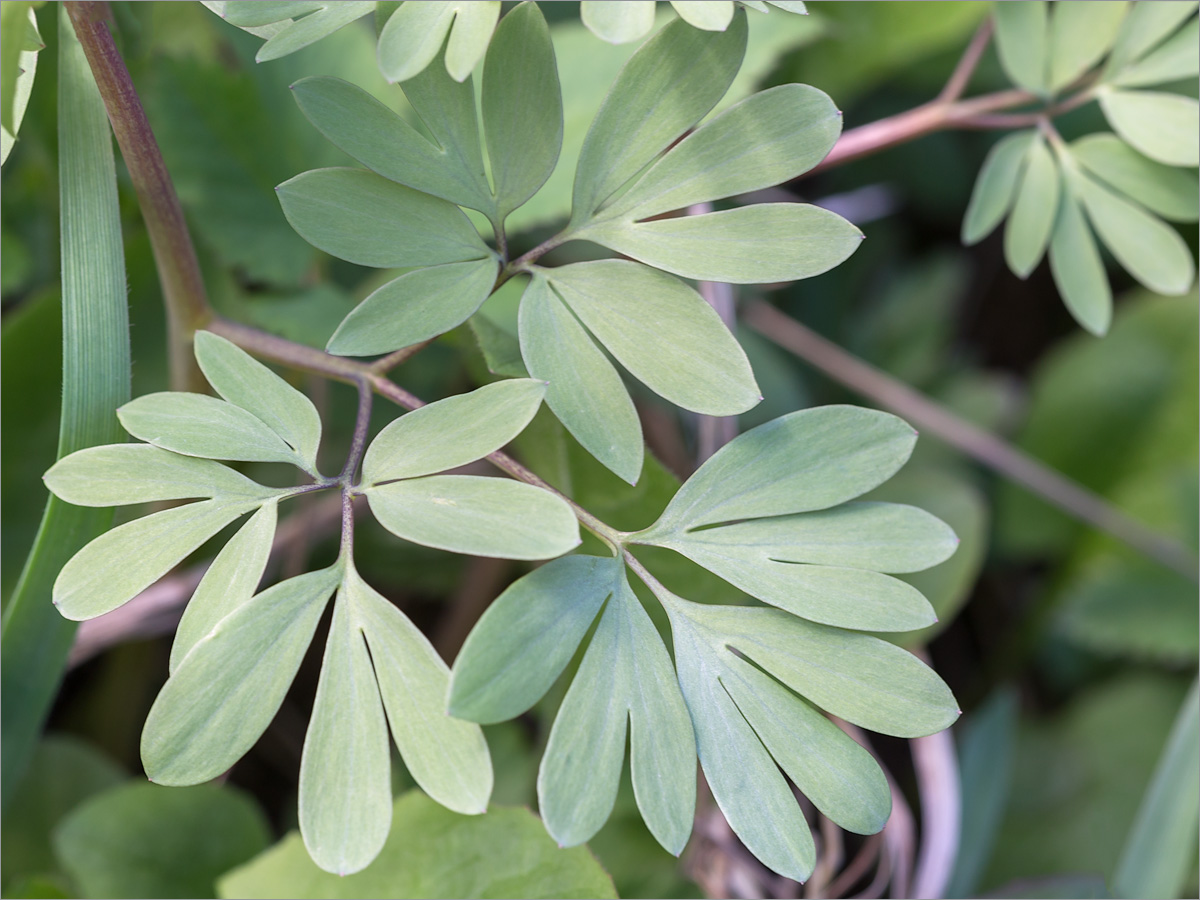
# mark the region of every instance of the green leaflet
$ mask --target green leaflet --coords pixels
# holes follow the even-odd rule
[[[1021,278],[1027,278],[1040,262],[1049,243],[1056,216],[1061,188],[1061,178],[1055,158],[1041,137],[1036,136],[1026,152],[1026,162],[1011,214],[1006,225],[1004,240],[1005,257],[1010,269]]]
[[[493,255],[460,209],[445,201],[399,185],[372,172],[346,168],[326,168],[303,173],[279,185],[276,189],[288,223],[308,242],[330,254],[361,265],[383,268],[434,265],[489,257]]]
[[[1130,4],[1121,0],[1075,0],[1071,2],[1055,4],[1052,8],[1049,37],[1048,68],[1048,87],[1051,92],[1056,92],[1069,85],[1099,61],[1114,43]]]
[[[958,541],[944,523],[921,510],[898,504],[852,503],[823,511],[752,520],[667,536],[651,543],[673,549],[759,599],[803,617],[839,627],[880,631],[906,631],[931,625],[937,619],[927,600],[912,586],[877,573],[923,570],[943,561],[954,552]]]
[[[329,4],[321,0],[227,0],[222,9],[222,17],[231,24],[242,28],[263,26],[282,22],[287,19],[294,19],[322,9]]]
[[[1134,203],[1122,198],[1082,173],[1072,183],[1078,185],[1079,194],[1092,225],[1104,243],[1126,270],[1145,286],[1159,293],[1173,295],[1184,294],[1192,284],[1195,269],[1190,251],[1176,231]]]
[[[488,297],[492,290],[499,270],[499,262],[490,257],[481,259],[417,269],[383,285],[362,301],[343,321],[328,342],[327,351],[344,356],[367,356],[385,353],[422,342],[449,331],[468,319]]]
[[[1001,64],[1013,83],[1036,94],[1044,94],[1046,90],[1048,36],[1048,4],[1042,0],[1026,0],[1026,2],[998,3],[993,6],[996,45]]]
[[[421,73],[434,59],[446,43],[445,69],[458,83],[466,80],[486,50],[500,12],[499,0],[484,0],[480,2],[446,2],[426,0],[404,3],[389,18],[379,36],[378,55],[380,70],[390,82],[406,81]]]
[[[489,47],[485,61],[482,94],[482,115],[498,213],[501,220],[535,194],[553,171],[558,160],[563,138],[563,108],[556,61],[548,27],[536,3],[525,2],[513,9],[501,22]]]
[[[540,272],[593,336],[634,376],[669,401],[690,410],[709,415],[733,415],[747,411],[762,399],[744,352],[718,315],[695,290],[670,276],[628,261],[603,260],[578,263]]]
[[[254,414],[234,404],[205,395],[182,392],[160,392],[139,397],[121,407],[117,414],[123,427],[132,435],[157,447],[184,455],[213,459],[291,463],[305,469],[307,461],[274,430]]]
[[[1099,93],[1099,102],[1111,126],[1130,145],[1150,158],[1167,165],[1195,167],[1200,164],[1200,104],[1196,99],[1167,92],[1115,90],[1109,89]]]
[[[730,0],[704,0],[700,3],[695,0],[671,0],[671,5],[682,19],[694,27],[710,31],[723,31],[731,23],[735,10],[735,4]]]
[[[1029,130],[1008,135],[993,145],[976,180],[963,222],[961,239],[965,245],[973,245],[991,233],[1007,214],[1013,203],[1031,143],[1036,137],[1036,131]]]
[[[889,414],[850,406],[827,406],[788,414],[741,434],[706,461],[681,487],[656,523],[636,535],[639,542],[651,542],[690,528],[742,519],[784,515],[828,508],[867,492],[892,476],[907,460],[916,441],[916,432],[902,420]]]
[[[787,83],[747,97],[699,127],[661,157],[633,186],[599,214],[598,219],[643,219],[695,204],[756,190],[788,181],[811,169],[827,155],[841,133],[841,115],[827,94],[806,85]]]
[[[221,397],[257,417],[289,445],[300,458],[302,468],[316,476],[316,458],[321,436],[321,421],[315,406],[306,396],[264,365],[226,339],[210,332],[200,331],[194,337],[196,359],[208,382]]]
[[[1070,146],[1070,153],[1088,172],[1156,214],[1173,221],[1196,221],[1198,215],[1197,204],[1193,202],[1198,190],[1196,174],[1156,162],[1144,156],[1113,134],[1095,133],[1075,141]]]
[[[251,599],[256,592],[268,561],[277,524],[277,502],[268,502],[261,507],[222,548],[205,573],[188,604],[177,629],[170,656],[169,671],[174,673],[195,644],[211,631],[228,614]]]
[[[715,650],[730,648],[824,710],[870,730],[900,737],[915,737],[940,731],[952,723],[960,713],[951,692],[936,674],[911,654],[887,642],[868,635],[809,622],[780,610],[767,608],[704,606],[669,596],[664,602],[671,616],[673,633],[677,633],[676,621],[687,623],[677,631],[693,631]]]
[[[1139,59],[1161,42],[1169,35],[1196,10],[1198,4],[1193,0],[1178,2],[1139,2],[1134,4],[1123,24],[1105,69],[1107,77]]]
[[[690,835],[695,803],[695,777],[690,764],[696,752],[691,725],[669,655],[650,619],[629,586],[623,564],[617,563],[611,594],[595,634],[555,720],[538,776],[539,807],[548,830],[562,846],[571,846],[589,840],[610,817],[624,758],[627,720],[630,724],[631,762],[635,794],[648,828],[668,851],[678,856]]]
[[[570,227],[581,227],[610,196],[714,107],[729,87],[741,63],[746,43],[745,14],[739,11],[727,31],[714,33],[697,30],[680,20],[670,23],[638,50],[621,71],[591,125],[583,145],[576,171]]]
[[[61,419],[57,454],[59,458],[86,447],[111,443],[123,439],[111,412],[129,397],[130,372],[126,280],[111,131],[102,101],[65,10],[60,8],[58,64],[58,148],[61,237],[63,364]],[[55,578],[72,554],[111,525],[110,511],[73,509],[50,497],[33,546],[4,615],[0,712],[3,738],[3,803],[6,807],[27,764],[61,678],[75,629],[49,603]]]
[[[37,30],[36,17],[30,3],[19,1],[0,6],[3,21],[0,25],[0,49],[3,57],[0,61],[0,119],[4,124],[0,125],[0,163],[5,162],[14,145],[28,102],[36,72],[38,54],[44,45]],[[25,41],[20,40],[24,28]]]
[[[809,204],[766,203],[705,214],[643,222],[605,222],[583,229],[574,236],[593,241],[645,263],[690,279],[739,283],[767,283],[803,279],[823,273],[841,263],[855,251],[863,238],[862,232],[837,214]]]
[[[339,566],[282,581],[238,607],[197,643],[164,685],[147,717],[141,741],[141,755],[148,777],[157,783],[171,785],[195,784],[210,780],[227,770],[256,742],[278,710],[311,641],[320,616],[341,575]]]
[[[59,499],[75,505],[101,507],[192,498],[263,499],[274,491],[257,484],[233,469],[212,460],[186,456],[145,444],[115,444],[84,449],[61,459],[43,476],[47,486]]]
[[[642,470],[644,447],[640,422],[632,401],[616,369],[543,276],[535,273],[521,298],[519,312],[519,330],[521,355],[530,374],[547,382],[546,403],[562,423],[589,453],[624,480],[635,484]]]
[[[490,384],[467,394],[452,396],[408,413],[393,421],[376,436],[365,454],[362,481],[366,487],[383,482],[432,474],[460,466],[481,458],[505,445],[524,429],[541,404],[546,388],[544,383],[533,379],[511,379]]]
[[[376,3],[353,0],[353,2],[332,2],[322,3],[317,11],[288,23],[266,41],[256,54],[256,61],[261,63],[288,55],[310,45],[373,11]],[[228,6],[247,6],[251,3],[227,3],[226,18],[230,19]],[[304,3],[296,6],[309,6],[312,4]],[[296,15],[298,11],[289,15]]]
[[[310,856],[323,869],[343,876],[361,870],[375,859],[386,840],[391,822],[391,769],[386,722],[374,671],[360,627],[354,598],[344,582],[335,604],[310,723],[304,741],[299,780],[299,827]]]
[[[1049,248],[1049,258],[1053,277],[1066,306],[1077,321],[1090,332],[1099,336],[1106,334],[1112,319],[1112,296],[1103,261],[1079,203],[1068,180],[1068,189],[1063,193]]]
[[[366,638],[393,737],[408,770],[421,788],[438,802],[456,812],[471,815],[485,812],[494,781],[487,744],[478,725],[447,716],[445,707],[451,672],[424,635],[396,608],[350,571],[344,588],[352,604]]]
[[[610,43],[617,44],[627,43],[645,36],[653,27],[655,16],[655,0],[582,0],[580,7],[581,20],[596,36]]]
[[[461,166],[457,155],[432,143],[401,117],[361,88],[332,76],[304,77],[292,85],[292,92],[302,112],[327,139],[373,171],[392,181],[457,204],[486,211],[491,210],[492,200],[480,166],[479,171]]]
[[[1116,85],[1127,88],[1148,86],[1195,77],[1200,71],[1200,20],[1193,19],[1172,37],[1143,59],[1122,71],[1112,82]]]
[[[1197,811],[1200,806],[1200,779],[1197,774],[1200,758],[1197,684],[1193,682],[1192,687],[1182,704],[1150,784],[1144,795],[1131,831],[1122,850],[1113,879],[1114,895],[1121,897],[1177,896],[1184,889],[1194,855],[1197,829]]]
[[[579,544],[578,522],[564,501],[543,489],[499,478],[459,475],[433,475],[375,486],[365,489],[373,513],[383,526],[396,535],[419,544],[465,554],[516,559],[547,559],[561,555]]]
[[[491,604],[469,634],[454,664],[447,707],[452,716],[486,724],[508,720],[526,711],[543,696],[565,668],[616,583],[616,574],[623,565],[619,560],[575,555],[553,560],[513,583]]]
[[[163,576],[207,540],[231,522],[262,503],[263,497],[256,500],[206,500],[148,515],[117,527],[99,536],[72,557],[62,568],[54,585],[53,602],[64,617],[76,620],[93,618],[121,606]]]

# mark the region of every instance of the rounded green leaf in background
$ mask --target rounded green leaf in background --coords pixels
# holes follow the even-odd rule
[[[1049,39],[1048,3],[1043,0],[1023,0],[1023,2],[1004,2],[995,4],[992,9],[995,25],[995,40],[1000,62],[1013,83],[1034,93],[1041,94],[1046,91],[1047,69],[1047,54]]]
[[[1026,153],[1026,163],[1011,214],[1006,225],[1004,240],[1005,257],[1011,270],[1022,279],[1027,278],[1040,262],[1049,243],[1057,212],[1061,187],[1061,179],[1057,162],[1040,136],[1034,138]]]
[[[1063,194],[1049,249],[1050,265],[1056,285],[1067,307],[1078,322],[1093,334],[1102,335],[1107,332],[1112,316],[1112,295],[1102,259],[1079,203],[1072,190],[1068,189]]]
[[[1105,90],[1100,93],[1099,100],[1105,115],[1114,130],[1130,145],[1150,158],[1167,165],[1197,167],[1200,163],[1200,103],[1194,98],[1166,92],[1116,90]]]
[[[653,27],[655,15],[655,0],[582,0],[580,7],[581,20],[596,36],[610,43],[617,44],[627,43],[645,36]]]
[[[1096,133],[1074,141],[1069,148],[1072,157],[1090,173],[1159,216],[1172,221],[1194,222],[1200,214],[1195,198],[1200,187],[1195,173],[1159,163],[1143,155],[1112,133]]]
[[[1032,129],[1008,135],[992,146],[976,180],[962,226],[962,242],[968,246],[977,243],[993,231],[1008,213],[1013,203],[1026,162],[1028,149],[1036,134]]]

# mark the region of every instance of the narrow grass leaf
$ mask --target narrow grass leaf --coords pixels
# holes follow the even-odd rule
[[[1048,86],[1051,92],[1057,92],[1077,79],[1099,61],[1112,46],[1120,30],[1125,16],[1131,4],[1122,0],[1074,0],[1074,2],[1056,4],[1052,7],[1048,57],[1049,61]]]
[[[419,74],[433,62],[444,44],[454,18],[457,4],[438,0],[438,2],[403,2],[388,19],[379,35],[377,49],[378,64],[383,75],[390,82],[403,82]]]
[[[680,17],[694,27],[710,31],[724,31],[732,20],[735,10],[735,4],[730,0],[706,0],[702,3],[695,0],[671,0],[671,5]]]
[[[543,382],[532,379],[510,379],[493,383],[466,394],[449,397],[403,415],[384,428],[368,447],[363,464],[363,484],[367,486],[386,481],[432,474],[475,461],[504,446],[522,431],[540,407],[546,388]]]
[[[634,41],[648,34],[654,24],[655,12],[655,0],[582,0],[580,12],[582,23],[599,38],[613,44],[621,44]]]
[[[581,226],[610,196],[711,110],[726,92],[741,63],[746,43],[745,13],[738,12],[727,31],[716,33],[701,31],[680,20],[673,21],[637,51],[621,71],[597,113],[583,143],[576,172],[570,225]],[[653,3],[648,11],[653,16]]]
[[[257,484],[235,470],[211,460],[185,456],[145,444],[112,444],[78,451],[60,460],[43,476],[47,486],[59,499],[78,506],[105,507],[170,500],[208,498],[235,499],[265,499],[275,491]]]
[[[170,656],[169,671],[174,673],[195,644],[212,631],[224,617],[251,599],[257,591],[269,558],[277,524],[277,502],[269,502],[260,507],[219,552],[204,575],[188,603],[177,629]]]
[[[1112,317],[1112,295],[1103,261],[1079,203],[1071,189],[1064,191],[1049,248],[1049,259],[1054,281],[1067,307],[1076,320],[1090,332],[1099,336],[1107,333]]]
[[[828,406],[787,414],[738,436],[709,459],[681,486],[656,524],[638,535],[647,542],[702,525],[825,509],[865,493],[889,478],[906,462],[915,444],[916,433],[905,421],[886,413],[849,406]]]
[[[488,258],[428,267],[409,272],[375,290],[346,317],[329,340],[327,352],[345,356],[371,356],[414,345],[450,331],[474,314],[491,293],[499,270],[498,261]]]
[[[76,620],[94,618],[122,605],[159,579],[211,537],[235,519],[259,505],[256,501],[205,500],[145,516],[117,527],[99,536],[72,557],[61,570],[54,584],[53,602],[63,616]]]
[[[430,797],[455,812],[471,815],[485,812],[493,784],[492,766],[486,742],[479,725],[448,716],[445,706],[450,677],[449,669],[422,633],[395,607],[352,572],[347,583],[348,598],[352,601],[367,640],[393,739],[412,777]]]
[[[1108,133],[1098,133],[1085,136],[1070,145],[1071,156],[1091,174],[1161,217],[1173,221],[1194,222],[1200,214],[1195,198],[1200,188],[1196,173],[1155,162],[1134,149],[1115,135]]]
[[[171,785],[199,784],[225,772],[251,748],[274,717],[302,661],[327,602],[341,575],[337,567],[290,578],[268,589],[233,611],[193,648],[161,690],[146,720],[141,743],[141,755],[148,777],[157,783]]]
[[[482,94],[482,115],[498,210],[501,219],[535,194],[553,171],[558,160],[563,138],[563,107],[556,60],[548,26],[536,3],[526,2],[519,5],[504,17],[491,41],[485,61]]]
[[[828,154],[841,132],[841,115],[827,94],[806,85],[788,84],[771,88],[746,98],[697,128],[657,161],[635,184],[600,215],[604,218],[643,219],[694,204],[753,191],[788,181],[813,168]]]
[[[468,78],[487,50],[501,12],[501,0],[473,0],[455,4],[455,18],[445,52],[445,64],[447,72],[455,81],[462,82]]]
[[[697,413],[720,416],[740,414],[755,406],[762,398],[745,353],[715,311],[694,289],[673,277],[629,261],[603,260],[562,266],[546,272],[547,279],[583,324],[629,372],[668,401]]]
[[[1049,42],[1048,4],[1042,0],[1028,0],[1024,2],[994,4],[992,13],[995,23],[995,37],[998,55],[1005,72],[1013,83],[1034,93],[1041,94],[1046,93],[1047,65],[1047,53]]]
[[[566,502],[548,491],[505,479],[475,476],[433,475],[371,487],[366,492],[373,513],[383,526],[399,537],[427,546],[477,556],[535,560],[557,557],[579,545],[578,523]]]
[[[1011,215],[1007,223],[1004,238],[1005,257],[1010,269],[1022,279],[1027,278],[1040,262],[1048,246],[1056,217],[1061,189],[1061,178],[1056,160],[1042,138],[1036,137],[1028,148],[1025,165]]]
[[[1124,88],[1144,87],[1196,77],[1200,72],[1200,19],[1193,19],[1151,54],[1124,70],[1113,80],[1114,84]]]
[[[1158,45],[1180,26],[1184,21],[1196,11],[1198,4],[1195,0],[1179,0],[1179,2],[1140,2],[1134,3],[1117,38],[1105,70],[1106,77],[1119,72],[1131,63],[1141,58]]]
[[[350,598],[346,597],[344,584],[335,605],[312,713],[304,743],[300,767],[298,811],[300,831],[311,857],[322,869],[342,876],[362,870],[377,856],[387,837],[391,822],[391,767],[387,726],[371,659]]]
[[[415,191],[368,171],[346,168],[327,168],[302,173],[276,187],[284,213],[292,227],[313,246],[349,262],[381,268],[425,266],[483,258],[493,255],[462,211],[447,201]]]
[[[794,784],[821,812],[841,827],[859,834],[873,834],[881,831],[891,813],[891,792],[883,772],[870,754],[819,712],[770,676],[728,652],[720,682],[772,756]]]
[[[1107,90],[1100,94],[1100,104],[1111,126],[1130,145],[1150,158],[1167,165],[1194,167],[1200,164],[1200,104],[1196,99],[1172,93],[1148,91]]]
[[[513,583],[490,605],[471,632],[454,663],[449,696],[449,712],[456,717],[486,724],[508,720],[526,711],[543,696],[565,668],[614,587],[616,571],[623,565],[618,560],[575,555],[553,560]]]
[[[204,395],[181,392],[160,392],[139,397],[118,409],[120,422],[130,434],[155,446],[180,454],[211,459],[291,463],[304,468],[308,462],[268,425],[252,413],[229,402]]]
[[[207,331],[199,331],[194,338],[196,359],[210,385],[225,400],[247,411],[266,424],[298,454],[308,472],[316,475],[316,458],[321,436],[321,419],[311,400],[270,369],[224,338]]]
[[[641,222],[604,223],[584,230],[578,235],[642,262],[686,278],[744,284],[770,283],[810,278],[830,270],[848,258],[859,246],[864,236],[859,229],[835,213],[813,205],[793,203],[766,203],[705,214]]]
[[[589,453],[626,482],[636,483],[642,470],[644,449],[640,420],[619,373],[543,276],[534,275],[522,297],[519,312],[519,333],[522,358],[530,374],[547,382],[546,403],[562,423]]]
[[[1036,135],[1035,131],[1029,130],[1008,135],[993,145],[976,180],[964,219],[961,238],[965,245],[973,245],[989,235],[1008,213],[1012,206],[1025,165],[1029,148]]]
[[[267,40],[257,53],[255,59],[260,63],[280,58],[310,45],[373,11],[376,3],[362,0],[341,0],[321,4],[321,9],[292,22]]]
[[[1162,294],[1177,295],[1186,293],[1194,279],[1195,265],[1188,247],[1176,231],[1138,205],[1109,190],[1084,174],[1078,180],[1080,195],[1091,223],[1104,243],[1131,275],[1148,288]]]

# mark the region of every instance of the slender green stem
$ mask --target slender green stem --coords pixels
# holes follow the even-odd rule
[[[107,24],[112,19],[108,4],[99,0],[70,0],[64,4],[94,76],[143,213],[163,291],[168,321],[171,379],[174,389],[194,388],[203,384],[191,350],[191,334],[207,322],[212,315],[197,259],[180,204],[143,107]]]

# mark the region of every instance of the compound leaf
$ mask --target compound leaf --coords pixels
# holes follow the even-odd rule
[[[487,51],[482,92],[482,114],[499,218],[503,217],[533,196],[551,174],[558,160],[563,138],[563,109],[556,60],[548,26],[536,3],[526,2],[521,4],[504,17]]]
[[[1074,2],[1055,4],[1052,8],[1049,43],[1049,90],[1055,92],[1069,85],[1103,57],[1115,40],[1130,4],[1120,0],[1074,0]]]
[[[1048,4],[1042,0],[1026,0],[1026,2],[994,4],[993,11],[997,51],[1003,68],[1013,83],[1034,93],[1041,94],[1046,91],[1048,32]]]
[[[459,813],[473,815],[485,812],[493,784],[492,766],[486,742],[479,725],[446,715],[445,705],[451,672],[425,637],[402,613],[351,571],[345,588],[365,633],[391,731],[404,763],[419,786],[436,801]]]
[[[1161,3],[1157,2],[1135,2],[1125,20],[1115,43],[1106,68],[1106,74],[1117,72],[1139,59],[1159,44],[1195,11],[1198,5],[1194,0],[1180,0],[1180,2]]]
[[[353,604],[344,582],[335,604],[311,718],[304,743],[299,778],[299,827],[313,861],[327,871],[343,876],[361,870],[376,858],[387,837],[391,822],[391,771],[386,722],[374,671]]]
[[[609,197],[712,109],[730,86],[744,55],[747,31],[744,12],[738,12],[727,31],[714,33],[696,30],[680,19],[670,23],[635,53],[622,69],[596,116],[583,143],[576,172],[570,225],[581,226]],[[651,17],[654,4],[648,4]]]
[[[173,673],[197,642],[210,633],[220,620],[254,596],[268,561],[277,524],[277,502],[269,502],[260,507],[219,552],[199,583],[181,618],[171,650],[168,670]]]
[[[581,19],[585,26],[601,39],[614,44],[628,43],[646,35],[653,27],[655,15],[655,0],[582,0],[580,11]]]
[[[383,285],[367,297],[344,319],[328,342],[327,352],[345,356],[366,356],[386,353],[430,339],[453,329],[473,315],[491,293],[499,268],[497,260],[488,258],[428,267],[409,272]]]
[[[1106,90],[1099,95],[1100,104],[1112,128],[1130,145],[1150,158],[1167,165],[1195,167],[1200,164],[1200,104],[1196,99],[1171,93],[1150,91]]]
[[[466,394],[449,397],[403,415],[384,428],[371,443],[363,461],[363,484],[367,486],[390,480],[418,477],[444,471],[479,459],[504,446],[523,430],[540,406],[546,390],[545,383],[532,379],[510,379],[488,385]]]
[[[1146,57],[1126,69],[1113,79],[1113,83],[1122,87],[1142,87],[1195,77],[1200,71],[1200,19],[1192,19],[1190,23]]]
[[[1007,223],[1004,238],[1005,257],[1011,270],[1021,278],[1027,278],[1040,262],[1049,243],[1056,216],[1061,188],[1061,178],[1056,160],[1042,139],[1037,136],[1027,149],[1026,162],[1011,214]]]
[[[230,501],[206,500],[142,517],[104,533],[75,554],[61,570],[54,584],[53,601],[64,618],[76,620],[93,618],[121,606],[164,575],[207,540],[235,519],[257,506],[261,501]]]
[[[142,736],[141,755],[148,776],[157,783],[172,785],[196,784],[215,778],[233,765],[256,742],[278,710],[309,645],[327,601],[341,578],[338,566],[288,579],[266,590],[222,619],[188,654],[160,692],[148,716]]]
[[[968,246],[977,243],[993,231],[1007,214],[1013,203],[1031,144],[1037,133],[1030,130],[1008,135],[991,148],[975,183],[962,226],[962,242]]]
[[[1177,295],[1185,293],[1192,284],[1195,268],[1190,251],[1176,231],[1138,205],[1107,189],[1086,175],[1081,174],[1077,181],[1080,196],[1092,224],[1101,239],[1125,269],[1145,286],[1159,293]]]
[[[615,571],[623,566],[619,560],[575,555],[553,560],[513,583],[491,604],[467,638],[453,667],[448,707],[452,716],[486,724],[507,720],[526,711],[543,696],[565,668],[615,585]]]
[[[1078,200],[1069,186],[1062,196],[1049,248],[1049,260],[1056,285],[1069,311],[1081,325],[1093,334],[1102,335],[1107,332],[1112,316],[1112,295],[1103,262]]]
[[[213,459],[290,463],[305,468],[308,462],[274,430],[254,414],[229,402],[204,395],[184,392],[160,392],[136,398],[116,411],[121,424],[130,434],[155,446],[178,454]]]
[[[555,558],[577,546],[580,540],[576,518],[564,501],[546,490],[500,478],[459,475],[433,475],[370,487],[365,491],[376,519],[395,535],[419,544],[471,555],[530,560]]]
[[[765,203],[711,213],[641,222],[605,222],[583,229],[578,235],[652,266],[690,279],[736,283],[769,283],[814,277],[838,265],[856,250],[864,237],[861,231],[836,213],[804,203]]]
[[[274,493],[230,468],[211,460],[185,456],[147,444],[115,444],[83,449],[60,460],[43,476],[47,487],[62,500],[80,506],[102,507],[171,500],[200,498],[247,499],[264,498]]]
[[[562,423],[589,453],[625,481],[635,484],[642,470],[644,449],[640,422],[632,401],[616,369],[544,277],[535,274],[521,298],[518,319],[521,355],[530,374],[547,382],[546,403]]]
[[[905,421],[886,413],[849,406],[827,406],[788,414],[740,435],[707,460],[679,489],[656,524],[638,534],[638,541],[649,542],[690,528],[742,519],[784,515],[828,508],[865,493],[889,478],[909,459],[917,434]]]
[[[566,265],[545,272],[545,277],[587,329],[596,337],[630,373],[672,403],[702,414],[722,416],[746,412],[762,399],[745,353],[712,307],[693,289],[673,277],[629,261],[603,260]]]
[[[493,255],[462,211],[452,204],[396,183],[372,172],[348,168],[328,168],[305,172],[279,185],[276,189],[285,215],[294,229],[313,246],[352,263],[380,268],[435,265],[484,258]]]
[[[266,424],[298,454],[306,471],[316,474],[316,458],[321,436],[321,419],[311,400],[274,372],[226,339],[210,332],[200,331],[194,337],[196,359],[210,385],[225,400],[247,411]]]
[[[1156,214],[1172,221],[1196,221],[1198,214],[1197,204],[1193,200],[1199,189],[1196,174],[1156,162],[1143,155],[1111,133],[1096,133],[1077,140],[1070,145],[1071,156],[1089,172],[1109,186],[1126,195]]]
[[[787,84],[768,89],[742,100],[696,129],[657,161],[635,184],[601,214],[601,218],[643,219],[686,206],[756,190],[788,181],[811,169],[827,155],[841,133],[841,115],[827,94],[803,84]]]

